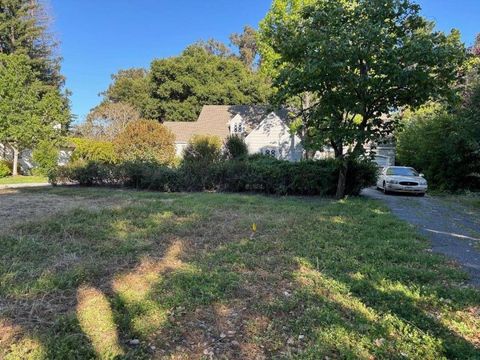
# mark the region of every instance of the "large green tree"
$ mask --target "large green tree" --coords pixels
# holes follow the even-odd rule
[[[340,165],[337,193],[339,198],[344,196],[349,161],[364,155],[364,144],[380,141],[394,130],[395,122],[387,116],[394,110],[407,106],[417,107],[433,98],[450,97],[452,85],[456,79],[459,67],[465,57],[465,47],[461,44],[459,33],[453,30],[449,36],[433,30],[434,25],[420,16],[420,7],[409,0],[321,0],[315,1],[275,0],[271,10],[261,25],[261,39],[265,44],[259,47],[265,52],[266,66],[274,67],[269,72],[274,74],[278,102],[285,102],[308,93],[312,100],[308,107],[297,110],[306,130],[313,133],[319,150],[326,145],[332,146]]]
[[[0,54],[0,142],[6,143],[13,149],[14,157],[13,175],[17,175],[17,166],[19,152],[24,149],[33,147],[43,140],[53,140],[61,135],[62,131],[70,121],[69,109],[64,97],[56,87],[48,85],[39,80],[38,73],[32,69],[30,59],[25,55],[10,55]]]
[[[154,108],[153,103],[154,103],[150,94],[150,87],[149,74],[147,70],[139,68],[130,68],[132,69],[121,70],[112,76],[112,82],[108,89],[103,93],[104,99],[103,103],[125,103],[130,105],[140,112],[142,117],[148,117]]]
[[[398,162],[415,168],[425,173],[431,186],[445,190],[470,189],[480,190],[480,82],[468,89],[462,104],[454,108],[440,104],[429,104],[415,111],[406,110],[402,118],[402,126],[397,135]]]
[[[60,72],[60,57],[56,55],[56,50],[57,44],[54,38],[48,30],[50,18],[39,0],[0,0],[0,53],[5,54],[19,54],[26,55],[32,68],[37,74],[40,80],[45,83],[59,87],[63,84],[64,79]]]
[[[177,121],[195,121],[203,105],[211,104],[216,105],[241,104],[260,104],[266,102],[269,91],[269,87],[264,77],[248,68],[237,58],[217,56],[207,51],[201,46],[194,45],[187,48],[180,56],[152,61],[151,69],[151,94],[156,103],[156,111],[150,115],[160,120]]]

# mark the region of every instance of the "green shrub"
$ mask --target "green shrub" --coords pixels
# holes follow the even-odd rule
[[[41,175],[46,176],[53,180],[57,166],[58,162],[59,154],[59,149],[52,143],[48,141],[41,141],[37,146],[32,153],[32,158],[36,166],[36,171]]]
[[[248,156],[248,147],[245,141],[242,137],[235,135],[231,135],[227,137],[224,146],[224,154],[226,159],[232,160],[236,160],[244,158]]]
[[[11,175],[11,169],[7,161],[0,160],[0,178],[3,178]]]
[[[214,174],[214,165],[221,161],[222,153],[222,146],[221,139],[216,136],[201,136],[194,136],[189,142],[183,153],[183,162],[181,163],[180,170],[185,175],[184,182],[185,189],[189,191],[211,190],[215,187]]]
[[[58,168],[56,180],[60,182],[76,182],[80,185],[84,186],[101,185],[108,182],[109,179],[108,172],[104,170],[112,166],[112,164],[92,162],[94,161],[86,162],[78,160],[68,163],[70,164]]]
[[[209,164],[217,162],[221,160],[221,151],[222,145],[221,140],[218,136],[198,135],[192,138],[189,142],[187,146],[184,150],[183,157],[183,162],[193,162],[197,163],[200,162],[204,164]]]
[[[362,189],[375,185],[378,175],[379,170],[377,164],[369,160],[365,159],[364,160],[354,161],[349,162],[348,167],[348,172],[346,186],[346,195],[359,195]],[[335,174],[335,183],[338,176],[338,168]]]
[[[247,161],[231,161],[222,163],[217,166],[216,182],[221,190],[226,191],[239,192],[248,191],[282,195],[334,195],[336,191],[336,185],[339,171],[336,160],[304,161],[293,163],[279,160],[269,157],[263,157],[259,156]],[[350,163],[347,184],[347,195],[358,195],[361,189],[375,184],[377,167],[368,161]]]
[[[170,168],[153,163],[145,163],[133,162],[114,165],[91,162],[71,164],[60,169],[59,178],[63,181],[74,181],[87,186],[96,185],[123,186],[168,192],[212,190],[235,192],[254,192],[281,195],[316,195],[329,196],[335,194],[338,174],[338,166],[336,160],[308,161],[293,163],[279,160],[269,157],[260,157],[255,160],[235,160],[211,163],[208,167],[200,170],[188,163],[180,168]],[[347,185],[347,195],[357,195],[361,189],[374,184],[376,176],[376,166],[369,161],[350,163]]]
[[[397,158],[400,164],[413,167],[417,170],[424,173],[431,187],[442,190],[453,191],[460,189],[469,189],[474,190],[480,188],[480,123],[475,109],[480,107],[480,86],[478,91],[477,108],[473,105],[455,112],[450,111],[438,105],[432,105],[425,107],[414,113],[406,113],[403,130],[398,135],[397,147],[398,153]],[[472,102],[476,98],[472,97]]]
[[[104,163],[114,163],[118,162],[118,156],[116,153],[115,148],[113,143],[106,141],[101,141],[85,138],[71,138],[70,141],[73,145],[74,149],[72,153],[71,160],[73,162],[79,161],[90,162],[90,161]]]

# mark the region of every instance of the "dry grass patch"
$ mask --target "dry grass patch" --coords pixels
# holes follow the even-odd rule
[[[338,202],[323,199],[289,198],[218,194],[168,194],[100,189],[59,189],[18,193],[42,201],[62,201],[70,205],[51,216],[12,226],[0,240],[0,358],[23,359],[97,358],[110,359],[206,359],[210,358],[253,359],[286,358],[312,359],[333,358],[395,359],[408,358],[476,358],[480,353],[478,335],[480,331],[478,307],[480,296],[478,291],[465,285],[466,275],[440,257],[427,252],[428,243],[416,235],[410,227],[395,219],[378,203],[361,199]]]

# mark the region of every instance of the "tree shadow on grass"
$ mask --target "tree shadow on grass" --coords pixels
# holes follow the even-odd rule
[[[455,287],[464,275],[446,265],[440,258],[424,252],[425,244],[420,238],[409,237],[411,230],[374,205],[356,200],[340,203],[294,199],[236,196],[223,197],[204,194],[145,199],[136,206],[96,211],[76,211],[54,220],[22,226],[16,236],[1,243],[10,267],[1,269],[6,280],[1,286],[1,296],[14,307],[3,316],[26,333],[33,329],[45,352],[45,358],[142,358],[168,356],[245,358],[280,357],[318,358],[322,356],[349,358],[401,358],[403,353],[412,358],[455,357],[474,358],[479,349],[452,327],[452,322],[432,315],[478,306],[478,291]],[[41,302],[45,295],[65,303],[52,312],[38,311],[39,326],[20,320],[15,302],[25,297],[27,313]],[[249,226],[257,222],[259,231],[252,235]],[[139,339],[141,344],[131,343],[130,339]],[[452,301],[445,305],[440,298]]]

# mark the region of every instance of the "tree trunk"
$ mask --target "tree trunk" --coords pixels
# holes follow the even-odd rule
[[[339,199],[343,199],[345,196],[346,188],[346,184],[348,168],[348,164],[346,160],[345,159],[341,159],[339,171],[339,175],[337,185],[336,198]]]
[[[11,146],[11,147],[13,151],[13,162],[12,175],[14,176],[18,176],[18,164],[19,152],[17,148],[13,146]]]

